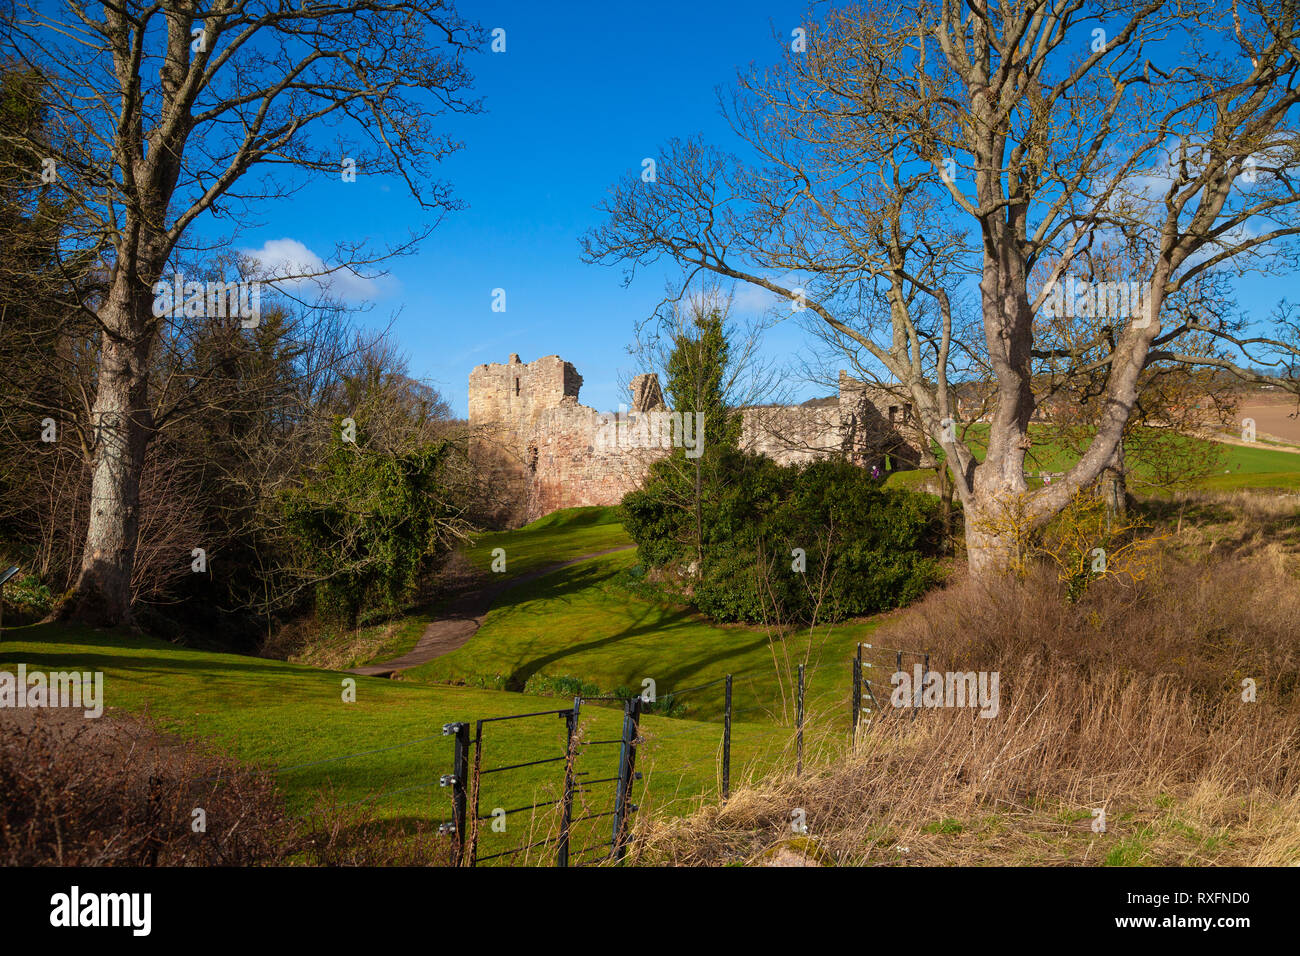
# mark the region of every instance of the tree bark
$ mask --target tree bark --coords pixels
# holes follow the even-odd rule
[[[1005,574],[1013,567],[1015,558],[1015,546],[1012,539],[1008,534],[984,530],[979,527],[979,523],[968,514],[965,525],[965,539],[967,555],[968,569],[972,577],[989,578]]]
[[[1122,440],[1117,446],[1111,462],[1103,469],[1101,485],[1106,508],[1109,515],[1116,518],[1122,518],[1127,511],[1126,465]]]
[[[151,341],[139,321],[139,308],[148,308],[119,281],[99,314],[104,327],[101,359],[93,417],[95,428],[91,504],[81,569],[72,595],[59,616],[105,627],[132,622],[131,587],[138,537],[140,500],[140,479],[147,447],[153,432],[151,411],[148,404],[148,366]]]
[[[952,526],[953,504],[955,485],[946,463],[937,468],[940,504],[940,516],[943,553],[950,553],[952,549]]]

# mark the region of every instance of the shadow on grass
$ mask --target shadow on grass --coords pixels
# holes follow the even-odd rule
[[[1154,524],[1176,523],[1181,518],[1184,523],[1201,524],[1221,524],[1233,520],[1234,514],[1232,509],[1224,505],[1211,502],[1192,502],[1153,497],[1138,500],[1133,506],[1133,510],[1144,519]]]
[[[1179,522],[1201,527],[1219,526],[1234,529],[1234,533],[1225,536],[1216,542],[1217,546],[1226,548],[1229,553],[1252,550],[1262,545],[1274,544],[1288,550],[1300,549],[1300,509],[1288,515],[1267,516],[1255,515],[1243,526],[1240,513],[1227,506],[1213,502],[1183,502],[1161,499],[1146,499],[1135,505],[1135,511],[1154,525],[1173,525]]]
[[[300,676],[312,672],[324,675],[332,672],[267,658],[246,657],[234,653],[205,651],[167,643],[147,636],[128,632],[67,627],[55,624],[39,624],[15,629],[6,628],[0,646],[0,660],[10,659],[29,664],[63,665],[79,669],[195,671],[210,675],[225,672],[247,672],[270,678],[288,675]],[[16,643],[27,644],[20,653],[12,646]],[[104,653],[95,653],[94,648],[102,648]]]

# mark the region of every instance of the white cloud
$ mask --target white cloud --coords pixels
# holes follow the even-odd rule
[[[242,254],[258,261],[260,275],[288,293],[301,298],[327,291],[351,303],[377,298],[381,291],[378,281],[360,275],[351,269],[343,267],[330,271],[323,259],[300,241],[289,238],[267,240],[260,248],[240,250]]]
[[[768,290],[744,281],[736,286],[732,305],[734,310],[743,313],[764,312],[780,304],[785,304],[783,300]]]

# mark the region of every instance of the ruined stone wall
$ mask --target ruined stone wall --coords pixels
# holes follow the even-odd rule
[[[525,364],[513,354],[506,364],[481,364],[470,373],[469,390],[470,457],[481,474],[511,506],[497,517],[506,524],[528,521],[565,507],[618,504],[626,493],[639,487],[651,462],[670,453],[668,447],[637,447],[609,440],[609,417],[577,402],[582,379],[571,364],[554,355]],[[864,467],[915,467],[920,457],[920,440],[910,406],[885,392],[871,388],[841,373],[838,395],[797,406],[765,406],[743,410],[741,447],[785,464],[800,464],[828,456],[842,456]],[[633,421],[666,412],[657,375],[639,375],[631,382]]]
[[[842,444],[840,408],[837,402],[832,404],[789,406],[761,406],[744,409],[742,413],[741,449],[751,453],[762,454],[784,465],[801,464],[840,453]]]
[[[551,355],[524,365],[514,353],[506,364],[493,363],[476,366],[470,373],[468,393],[470,436],[469,452],[472,463],[501,506],[494,518],[506,524],[516,523],[525,509],[534,462],[530,446],[537,423],[543,413],[566,402],[576,405],[581,378],[571,364]]]
[[[588,407],[576,404],[557,407],[542,414],[532,438],[537,452],[536,467],[531,477],[526,519],[531,520],[561,508],[592,505],[617,505],[628,492],[640,487],[650,462],[667,454],[667,450],[620,447],[597,438],[605,417]]]
[[[497,516],[506,523],[526,522],[565,507],[618,504],[626,493],[640,486],[650,462],[668,452],[660,450],[602,446],[597,434],[603,418],[595,410],[577,402],[582,379],[572,365],[553,355],[525,364],[512,354],[508,363],[479,365],[470,373],[469,390],[470,457],[482,476],[493,483],[515,507]],[[656,376],[639,376],[633,385],[634,406],[663,407]]]
[[[512,354],[506,364],[485,364],[475,367],[471,372],[469,382],[469,420],[472,425],[489,426],[502,443],[514,446],[535,429],[541,414],[568,401],[575,405],[583,379],[571,364],[556,356],[547,356],[526,364],[521,363],[518,355]]]
[[[744,410],[741,444],[745,450],[766,455],[782,464],[804,464],[823,457],[841,456],[863,467],[894,468],[915,467],[921,459],[919,424],[910,404],[894,395],[856,380],[841,371],[838,395],[794,406],[761,406]]]

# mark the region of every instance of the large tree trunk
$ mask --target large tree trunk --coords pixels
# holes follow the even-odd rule
[[[1122,518],[1127,513],[1127,492],[1125,475],[1126,465],[1122,440],[1117,446],[1113,457],[1103,470],[1101,478],[1101,489],[1108,515],[1114,518]]]
[[[940,505],[940,517],[942,540],[942,546],[944,553],[949,553],[952,549],[952,522],[955,485],[947,465],[938,468],[938,474]]]
[[[100,314],[104,328],[97,392],[93,411],[95,432],[91,504],[80,573],[72,594],[62,609],[61,617],[105,626],[131,622],[131,584],[138,538],[140,481],[146,449],[154,428],[148,402],[149,325],[136,310],[148,305],[127,292],[115,287]]]
[[[1017,563],[1025,529],[1027,485],[1024,475],[1024,460],[1030,446],[1029,427],[1035,408],[1030,365],[1033,313],[1024,290],[1025,265],[1014,229],[995,219],[987,224],[983,278],[980,285],[987,348],[997,387],[985,458],[975,470],[972,489],[964,496],[966,548],[970,573],[980,578],[1009,571]],[[1016,209],[1015,216],[1023,217],[1024,209]]]
[[[965,504],[964,531],[969,573],[975,577],[991,577],[1010,572],[1021,566],[1024,556],[1022,551],[1033,522],[1028,506],[1028,499],[1026,494],[1004,484],[996,487],[982,487],[977,473],[976,490],[968,496]]]
[[[983,529],[968,514],[965,526],[965,539],[969,572],[973,577],[988,578],[1007,573],[1014,566],[1016,558],[1016,545],[1013,536],[1001,531],[991,531]]]

